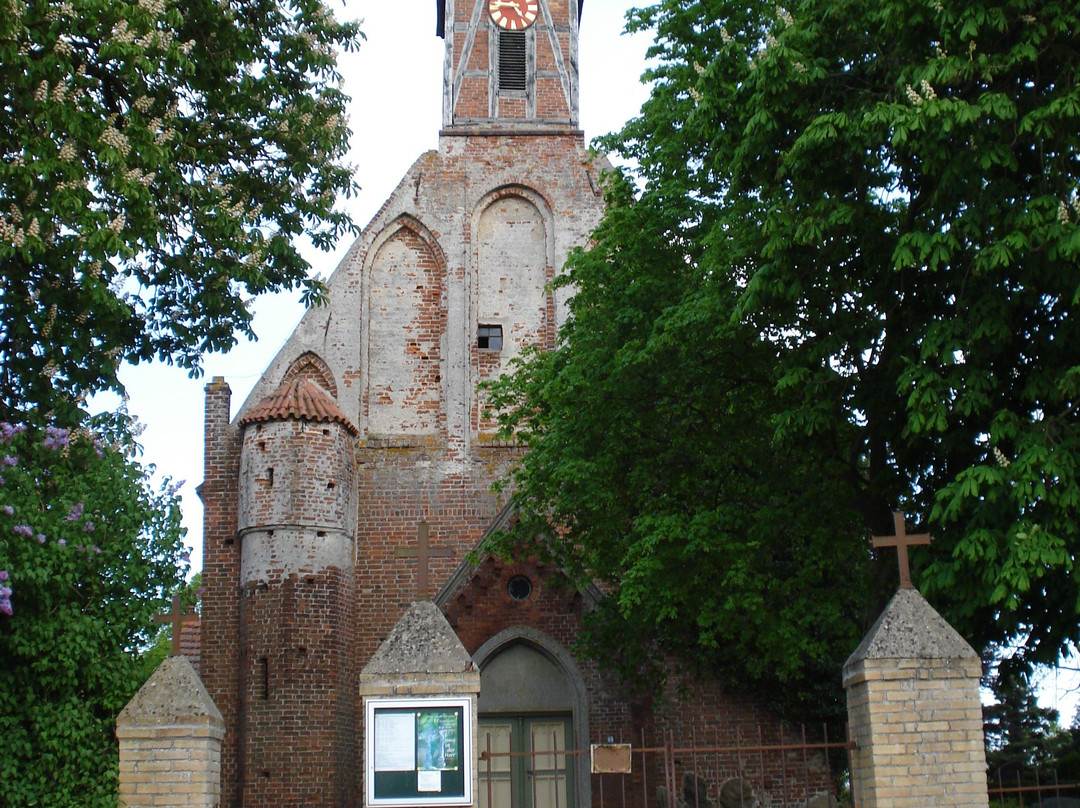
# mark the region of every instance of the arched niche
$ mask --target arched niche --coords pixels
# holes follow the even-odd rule
[[[552,258],[554,249],[553,219],[550,207],[542,196],[529,188],[514,185],[501,188],[485,196],[475,209],[472,232],[475,254],[471,318],[473,384],[501,375],[526,346],[537,345],[553,348],[555,336],[554,298],[549,286],[553,276]],[[486,404],[479,396],[474,411],[474,427],[481,431],[490,431],[492,427],[479,416]],[[486,338],[493,333],[498,333],[499,344],[494,348]]]
[[[332,373],[326,363],[314,352],[309,351],[302,354],[293,361],[284,375],[282,384],[288,384],[297,379],[307,379],[312,381],[336,399],[337,395],[337,386]]]
[[[445,265],[442,253],[430,232],[412,217],[399,217],[377,237],[369,251],[371,257],[367,267],[367,381],[365,395],[368,433],[374,437],[407,439],[439,433],[443,396],[443,344],[446,330]]]

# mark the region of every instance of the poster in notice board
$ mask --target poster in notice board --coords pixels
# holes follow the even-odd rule
[[[365,711],[366,804],[370,806],[467,805],[472,803],[471,704],[470,699],[426,698],[406,699],[374,699],[367,701]]]

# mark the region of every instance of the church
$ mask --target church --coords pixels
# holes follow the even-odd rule
[[[567,311],[566,293],[550,289],[572,248],[583,246],[602,217],[605,159],[590,154],[579,128],[577,54],[583,0],[436,0],[437,34],[445,43],[442,126],[437,148],[418,157],[328,280],[329,305],[309,310],[232,420],[229,386],[217,378],[205,388],[204,581],[201,628],[201,678],[226,722],[221,761],[223,807],[355,808],[364,804],[364,710],[358,691],[359,674],[413,603],[434,603],[480,673],[478,724],[523,766],[529,752],[584,749],[597,742],[654,746],[673,736],[705,746],[732,745],[764,724],[779,738],[779,721],[756,705],[723,694],[710,682],[676,681],[684,695],[656,705],[633,702],[599,662],[573,657],[571,649],[583,616],[600,593],[545,587],[553,569],[471,555],[486,535],[515,517],[492,488],[520,455],[521,447],[501,440],[488,418],[480,383],[501,374],[528,345],[552,348]],[[527,790],[498,808],[583,808],[599,803],[586,755],[568,755],[566,769],[543,794]]]

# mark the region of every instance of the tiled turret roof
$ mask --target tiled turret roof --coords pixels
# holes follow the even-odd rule
[[[342,424],[352,435],[357,436],[358,431],[329,395],[309,379],[299,378],[281,385],[275,392],[258,403],[238,421],[238,426],[244,426],[250,424],[293,419]]]

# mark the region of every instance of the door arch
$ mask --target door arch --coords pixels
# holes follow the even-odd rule
[[[517,785],[504,782],[502,796],[493,794],[492,804],[483,808],[553,808],[553,789],[560,790],[559,808],[588,808],[591,804],[591,789],[587,755],[568,755],[566,762],[544,753],[564,743],[567,750],[586,749],[589,741],[588,698],[581,673],[570,654],[555,641],[535,629],[519,627],[501,632],[484,643],[473,656],[481,674],[481,688],[478,704],[480,727],[478,738],[480,752],[484,751],[489,735],[493,744],[509,749],[511,730],[515,734],[514,751],[531,751],[535,757],[522,759],[536,764],[536,771],[526,772],[519,767],[516,778],[505,768],[498,776],[520,783],[522,776],[535,778],[537,787],[530,786],[524,796],[520,789],[512,805],[507,805],[507,797]],[[480,765],[480,797],[486,801],[484,764]],[[565,784],[560,783],[554,769],[567,768]],[[538,795],[534,805],[533,791]]]

